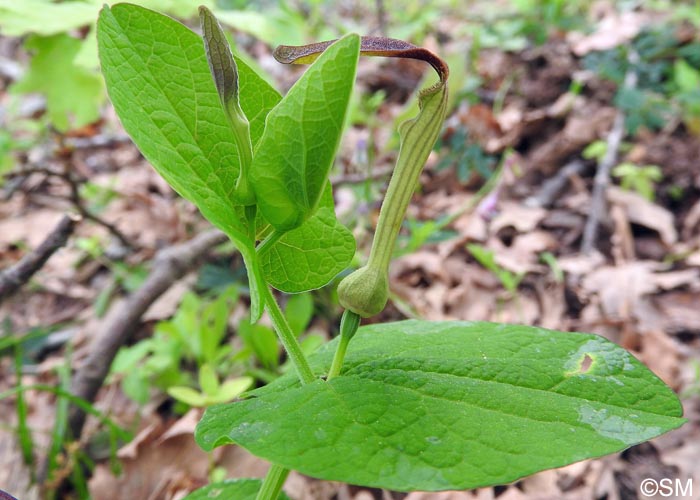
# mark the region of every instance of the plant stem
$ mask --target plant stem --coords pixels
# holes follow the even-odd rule
[[[261,292],[268,311],[270,315],[275,329],[288,355],[296,369],[302,385],[313,382],[317,379],[316,378],[306,358],[303,353],[299,344],[284,315],[269,288],[270,287],[264,286]]]
[[[284,235],[284,231],[273,230],[256,248],[256,253],[261,256],[268,252],[272,245],[280,239]]]
[[[340,327],[340,338],[327,378],[328,381],[340,374],[348,345],[350,341],[358,329],[361,319],[359,315],[347,309],[346,309],[343,314]]]
[[[272,464],[265,477],[262,485],[255,500],[277,500],[283,485],[290,471],[282,466]]]
[[[248,235],[250,239],[254,242],[256,239],[256,219],[257,205],[249,205],[245,207],[245,214],[248,224]]]

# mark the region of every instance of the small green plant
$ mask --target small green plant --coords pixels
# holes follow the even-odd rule
[[[474,244],[470,244],[466,246],[469,251],[479,263],[494,274],[511,296],[515,296],[517,292],[517,288],[524,277],[524,273],[513,273],[499,265],[496,261],[494,252],[487,249],[480,245]]]
[[[99,53],[108,91],[122,123],[148,160],[179,193],[192,201],[213,224],[225,231],[241,253],[248,270],[252,326],[265,309],[294,369],[265,386],[245,394],[243,401],[207,407],[194,438],[206,450],[232,442],[273,463],[263,482],[237,481],[213,486],[226,498],[276,500],[290,468],[317,478],[398,490],[450,490],[505,483],[536,471],[618,451],[677,427],[684,422],[677,396],[629,353],[599,336],[489,323],[410,321],[360,326],[361,318],[379,314],[388,300],[388,269],[403,216],[422,168],[440,132],[447,108],[447,66],[433,53],[399,40],[348,35],[339,40],[299,47],[279,46],[274,55],[284,63],[313,63],[283,98],[242,60],[233,57],[219,25],[207,9],[200,9],[204,42],[190,29],[160,14],[125,3],[103,8],[98,24]],[[434,67],[440,80],[420,94],[420,112],[398,128],[402,145],[384,201],[367,263],[340,281],[338,296],[344,311],[338,337],[309,356],[305,354],[269,286],[291,294],[323,287],[350,264],[356,246],[350,232],[336,220],[328,178],[345,120],[359,54],[423,59]]]
[[[626,162],[615,166],[612,170],[612,175],[620,179],[622,189],[634,191],[649,201],[654,201],[655,195],[655,183],[659,182],[662,178],[662,172],[659,166],[653,165],[639,166]]]
[[[238,286],[230,286],[213,300],[204,299],[192,293],[185,294],[173,318],[157,324],[152,337],[140,341],[132,346],[121,348],[112,364],[111,373],[121,379],[122,391],[134,401],[145,404],[155,390],[163,391],[185,405],[203,407],[233,400],[252,385],[255,378],[269,383],[288,370],[289,364],[280,365],[279,348],[274,331],[267,326],[244,319],[238,326],[238,334],[244,344],[237,351],[226,340],[228,319],[239,297]],[[309,294],[297,294],[290,297],[285,313],[293,332],[298,336],[305,331],[313,311],[313,302]],[[318,336],[310,335],[301,340],[302,351],[309,355],[321,344]],[[196,377],[187,370],[186,366],[194,366]],[[227,378],[232,373],[238,373],[237,377]]]
[[[539,260],[545,264],[549,267],[556,283],[560,283],[560,284],[564,282],[564,272],[560,266],[555,256],[551,252],[545,251],[539,255]]]
[[[607,143],[602,140],[598,140],[591,143],[583,150],[582,154],[582,158],[591,160],[593,159],[600,162],[606,154],[608,149]]]
[[[222,384],[214,367],[209,364],[205,364],[199,367],[198,376],[200,392],[188,386],[173,386],[168,388],[167,393],[177,400],[190,406],[197,407],[205,407],[219,403],[225,403],[231,401],[250,388],[253,383],[253,379],[249,377],[239,377],[227,380]]]
[[[466,184],[470,179],[474,172],[487,180],[492,176],[496,163],[495,157],[486,154],[482,148],[477,144],[468,140],[468,132],[466,128],[461,126],[452,131],[441,139],[437,145],[438,151],[444,147],[448,150],[436,166],[437,171],[446,168],[454,168],[458,178],[461,183]]]
[[[420,221],[409,217],[406,218],[405,224],[407,231],[407,235],[403,237],[399,237],[397,248],[394,254],[394,258],[415,252],[425,244],[433,244],[448,240],[457,237],[458,233],[445,227],[453,220],[454,217],[444,216],[437,220]]]
[[[675,96],[682,110],[681,115],[686,126],[690,132],[696,135],[700,135],[700,69],[695,68],[684,59],[679,57],[674,64],[673,71],[673,81],[676,92]]]
[[[231,345],[223,342],[227,329],[228,318],[239,296],[237,287],[232,286],[212,301],[204,300],[192,293],[186,293],[172,319],[160,322],[156,325],[153,337],[141,341],[131,346],[120,349],[110,369],[115,376],[120,376],[122,389],[131,399],[142,404],[148,401],[153,389],[161,389],[188,406],[206,406],[218,402],[230,401],[250,387],[254,380],[250,377],[237,377],[221,382],[221,378],[234,371],[243,372],[245,368],[242,363],[246,359],[236,356]],[[182,367],[189,364],[197,368],[197,381]],[[277,356],[277,347],[275,343],[273,356]],[[200,391],[193,389],[197,384]]]
[[[680,46],[673,24],[667,24],[643,30],[629,45],[622,45],[610,50],[588,53],[583,60],[584,67],[597,72],[600,76],[616,83],[619,87],[615,97],[615,103],[625,114],[626,119],[625,124],[628,132],[634,133],[641,127],[659,129],[665,126],[673,114],[679,115],[690,132],[696,134],[700,133],[700,56],[700,44],[694,42]],[[637,75],[637,83],[634,89],[623,85],[625,74],[631,70]],[[631,49],[636,55],[633,62],[628,58]]]
[[[614,167],[611,172],[613,176],[619,178],[623,189],[635,191],[650,201],[654,201],[655,183],[661,180],[662,176],[661,169],[657,166],[653,165],[639,166],[628,162],[624,162]],[[608,151],[608,145],[605,141],[597,140],[588,145],[582,152],[583,158],[602,162]],[[627,151],[631,148],[631,144],[623,142],[620,147],[620,151]]]
[[[117,449],[122,444],[131,440],[134,437],[89,403],[75,396],[70,393],[70,358],[73,352],[68,348],[64,362],[56,366],[55,371],[59,383],[55,386],[44,384],[25,385],[22,381],[27,364],[31,363],[29,354],[53,331],[49,328],[38,328],[23,334],[13,334],[10,323],[4,321],[3,328],[4,332],[0,337],[0,357],[9,354],[14,358],[15,387],[0,393],[0,400],[15,396],[16,405],[16,432],[23,460],[28,467],[33,481],[38,475],[35,457],[45,455],[47,459],[43,473],[46,479],[44,486],[46,498],[55,498],[56,481],[69,471],[70,475],[67,479],[74,489],[79,498],[88,498],[88,486],[84,471],[92,468],[95,464],[80,447],[76,445],[68,430],[68,412],[69,404],[75,405],[96,418],[105,426],[113,473],[118,473],[119,464],[116,458]],[[45,439],[34,440],[29,418],[29,408],[25,395],[32,391],[51,392],[56,398],[53,426],[47,443]],[[40,442],[45,444],[45,449],[37,452],[37,448],[41,448]]]

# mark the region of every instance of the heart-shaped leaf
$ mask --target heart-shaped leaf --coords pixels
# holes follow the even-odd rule
[[[302,386],[290,374],[253,393],[256,397],[237,403],[209,408],[198,426],[195,438],[206,451],[225,443],[237,443],[258,456],[314,477],[397,490],[434,490],[463,489],[507,483],[537,471],[615,452],[682,425],[681,407],[676,394],[627,351],[596,335],[550,331],[533,327],[482,323],[408,321],[362,327],[351,342],[341,375],[327,382],[321,380]],[[312,367],[317,374],[324,373],[331,363],[334,341],[312,358]]]
[[[348,266],[354,256],[356,244],[352,233],[336,220],[332,185],[327,182],[319,201],[317,211],[299,227],[288,232],[277,234],[281,236],[258,256],[266,281],[279,290],[289,293],[298,293],[323,287]]]
[[[278,290],[289,293],[297,293],[323,287],[348,266],[355,252],[355,240],[351,232],[337,220],[334,211],[328,208],[319,208],[316,213],[299,227],[284,234],[267,252],[260,256],[261,267],[267,281]]]

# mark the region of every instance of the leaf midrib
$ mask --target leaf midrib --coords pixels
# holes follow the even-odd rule
[[[588,399],[581,397],[564,394],[547,389],[543,389],[534,387],[529,387],[508,382],[485,379],[476,377],[462,376],[444,372],[437,372],[414,369],[409,369],[400,367],[396,367],[391,370],[399,370],[407,373],[414,372],[424,374],[446,377],[452,377],[460,379],[471,380],[488,384],[504,385],[522,390],[538,392],[574,400],[600,404],[604,406],[626,410],[631,409],[627,406]],[[454,399],[424,393],[416,389],[397,384],[388,379],[380,381],[390,386],[411,391],[423,396],[450,402],[465,402],[464,400]],[[636,412],[670,418],[681,418],[677,416],[671,416],[663,414],[639,409],[635,409]],[[358,375],[343,375],[344,378],[356,378],[366,380],[370,380],[379,384],[381,382],[373,378],[366,377],[362,377]],[[639,399],[636,401],[648,401],[648,399]],[[474,404],[472,405],[481,408],[488,409]],[[353,365],[353,368],[362,365]],[[383,371],[388,371],[388,369],[380,369]],[[381,371],[375,370],[374,373]]]

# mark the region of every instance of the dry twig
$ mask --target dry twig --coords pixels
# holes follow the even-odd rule
[[[16,190],[20,188],[25,179],[34,174],[39,174],[49,178],[51,177],[59,179],[67,184],[69,189],[69,194],[65,196],[56,195],[55,198],[66,199],[83,218],[102,226],[119,241],[123,248],[134,249],[135,245],[113,224],[109,223],[93,213],[84,205],[84,201],[80,195],[80,186],[83,181],[75,176],[72,172],[69,165],[64,163],[63,167],[63,171],[57,171],[47,166],[40,165],[22,169],[8,173],[5,178],[15,180],[14,186],[4,198],[8,199]]]
[[[623,111],[618,109],[612,128],[607,138],[607,145],[606,154],[598,164],[594,184],[589,215],[584,229],[581,248],[581,253],[588,254],[594,249],[600,223],[606,212],[606,194],[610,181],[610,172],[616,161],[624,134],[625,115]],[[634,68],[639,61],[639,55],[631,48],[628,55],[628,67],[623,84],[624,88],[631,89],[635,88],[637,84],[637,75]]]
[[[0,272],[0,302],[15,292],[35,274],[58,249],[65,245],[68,239],[73,232],[76,225],[81,219],[78,215],[66,215],[61,219],[59,223],[43,242],[34,250],[27,254],[16,264]]]
[[[550,207],[566,186],[570,179],[584,171],[585,165],[583,161],[579,159],[575,159],[564,166],[555,175],[544,182],[538,192],[524,201],[526,205],[532,207]]]

